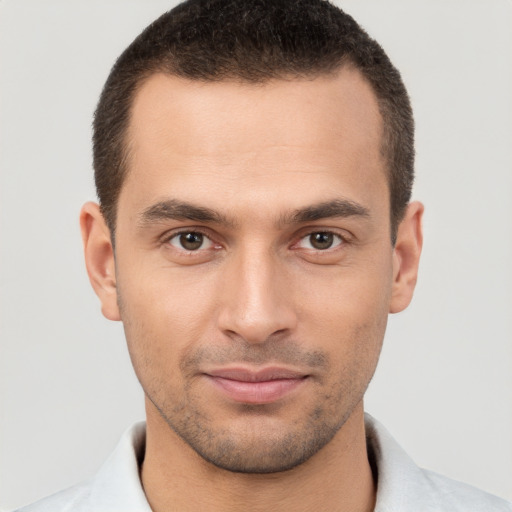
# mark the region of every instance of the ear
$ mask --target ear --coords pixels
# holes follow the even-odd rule
[[[96,203],[88,202],[82,208],[80,215],[80,222],[86,266],[91,285],[101,302],[103,315],[109,320],[121,320],[117,300],[117,295],[114,254],[110,233],[99,207]]]
[[[393,284],[390,305],[390,313],[396,313],[405,309],[411,302],[417,279],[419,261],[423,242],[422,221],[424,206],[418,202],[413,202],[408,205],[406,213],[398,228],[396,243],[393,252]]]

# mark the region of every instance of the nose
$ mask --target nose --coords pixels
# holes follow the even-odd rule
[[[296,327],[297,319],[296,313],[293,307],[290,289],[290,284],[277,257],[264,250],[249,250],[239,255],[234,255],[229,265],[229,269],[224,275],[224,285],[222,290],[221,309],[218,317],[219,327],[224,333],[231,337],[239,337],[251,344],[263,343],[274,335],[283,335],[287,332],[291,332]]]

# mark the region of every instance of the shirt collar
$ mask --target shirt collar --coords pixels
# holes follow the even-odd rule
[[[123,434],[115,450],[105,462],[93,479],[89,498],[91,510],[123,510],[123,512],[152,512],[145,495],[140,477],[140,465],[144,457],[145,447],[146,425],[144,421],[135,424]]]
[[[370,461],[377,470],[377,494],[375,512],[409,512],[417,509],[421,505],[421,511],[435,511],[440,510],[436,504],[431,484],[423,470],[418,467],[385,428],[385,427],[366,412],[365,419],[367,446]]]
[[[430,497],[432,489],[423,472],[402,449],[382,425],[368,414],[365,414],[365,422],[368,451],[370,460],[377,473],[378,487],[375,512],[408,512],[418,505],[418,499],[422,504],[422,510],[436,510],[436,505]],[[90,501],[95,510],[110,510],[110,508],[127,512],[151,512],[140,478],[140,464],[144,458],[146,427],[144,421],[134,425],[124,433],[115,450],[103,465],[94,478],[91,486]]]

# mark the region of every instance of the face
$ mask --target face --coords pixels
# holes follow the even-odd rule
[[[389,311],[395,309],[399,257],[390,242],[389,195],[383,157],[380,151],[382,124],[374,94],[356,70],[344,69],[337,75],[305,81],[275,81],[260,86],[226,82],[203,84],[162,75],[151,76],[135,98],[129,134],[129,172],[119,197],[114,268],[103,272],[111,281],[99,293],[107,318],[122,319],[133,365],[148,399],[148,423],[153,413],[164,418],[170,429],[207,461],[231,471],[264,473],[287,470],[309,459],[333,439],[360,404],[377,362]]]

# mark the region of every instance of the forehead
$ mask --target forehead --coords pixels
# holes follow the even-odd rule
[[[199,129],[198,136],[215,136],[210,130],[236,127],[247,129],[238,131],[238,136],[224,141],[225,148],[242,142],[248,151],[262,143],[261,136],[266,135],[265,140],[300,142],[306,137],[312,145],[327,142],[325,135],[319,128],[341,136],[338,142],[342,142],[350,132],[379,138],[381,131],[381,119],[376,97],[370,85],[357,69],[347,66],[330,75],[324,75],[309,79],[276,79],[257,84],[232,81],[209,82],[193,81],[159,73],[150,76],[139,89],[134,99],[129,130],[129,140],[138,144],[146,137],[154,138],[156,132],[165,126],[167,139],[171,137],[183,147],[183,128]],[[215,150],[220,142],[217,138],[215,145]],[[309,129],[313,125],[315,132]],[[253,130],[250,134],[248,128]]]
[[[290,191],[296,185],[295,194],[307,193],[312,185],[326,195],[337,179],[341,180],[344,188],[356,186],[362,191],[374,187],[376,177],[385,183],[383,159],[381,153],[382,122],[376,98],[370,86],[357,70],[345,67],[336,74],[309,79],[272,80],[261,85],[226,81],[204,83],[162,74],[154,74],[140,88],[134,100],[128,134],[129,157],[128,174],[123,188],[136,186],[149,194],[165,189],[170,180],[174,180],[173,192],[187,195],[193,187],[196,196],[191,199],[209,200],[213,194],[221,195],[235,183],[249,194],[251,188],[270,194],[274,190]]]

